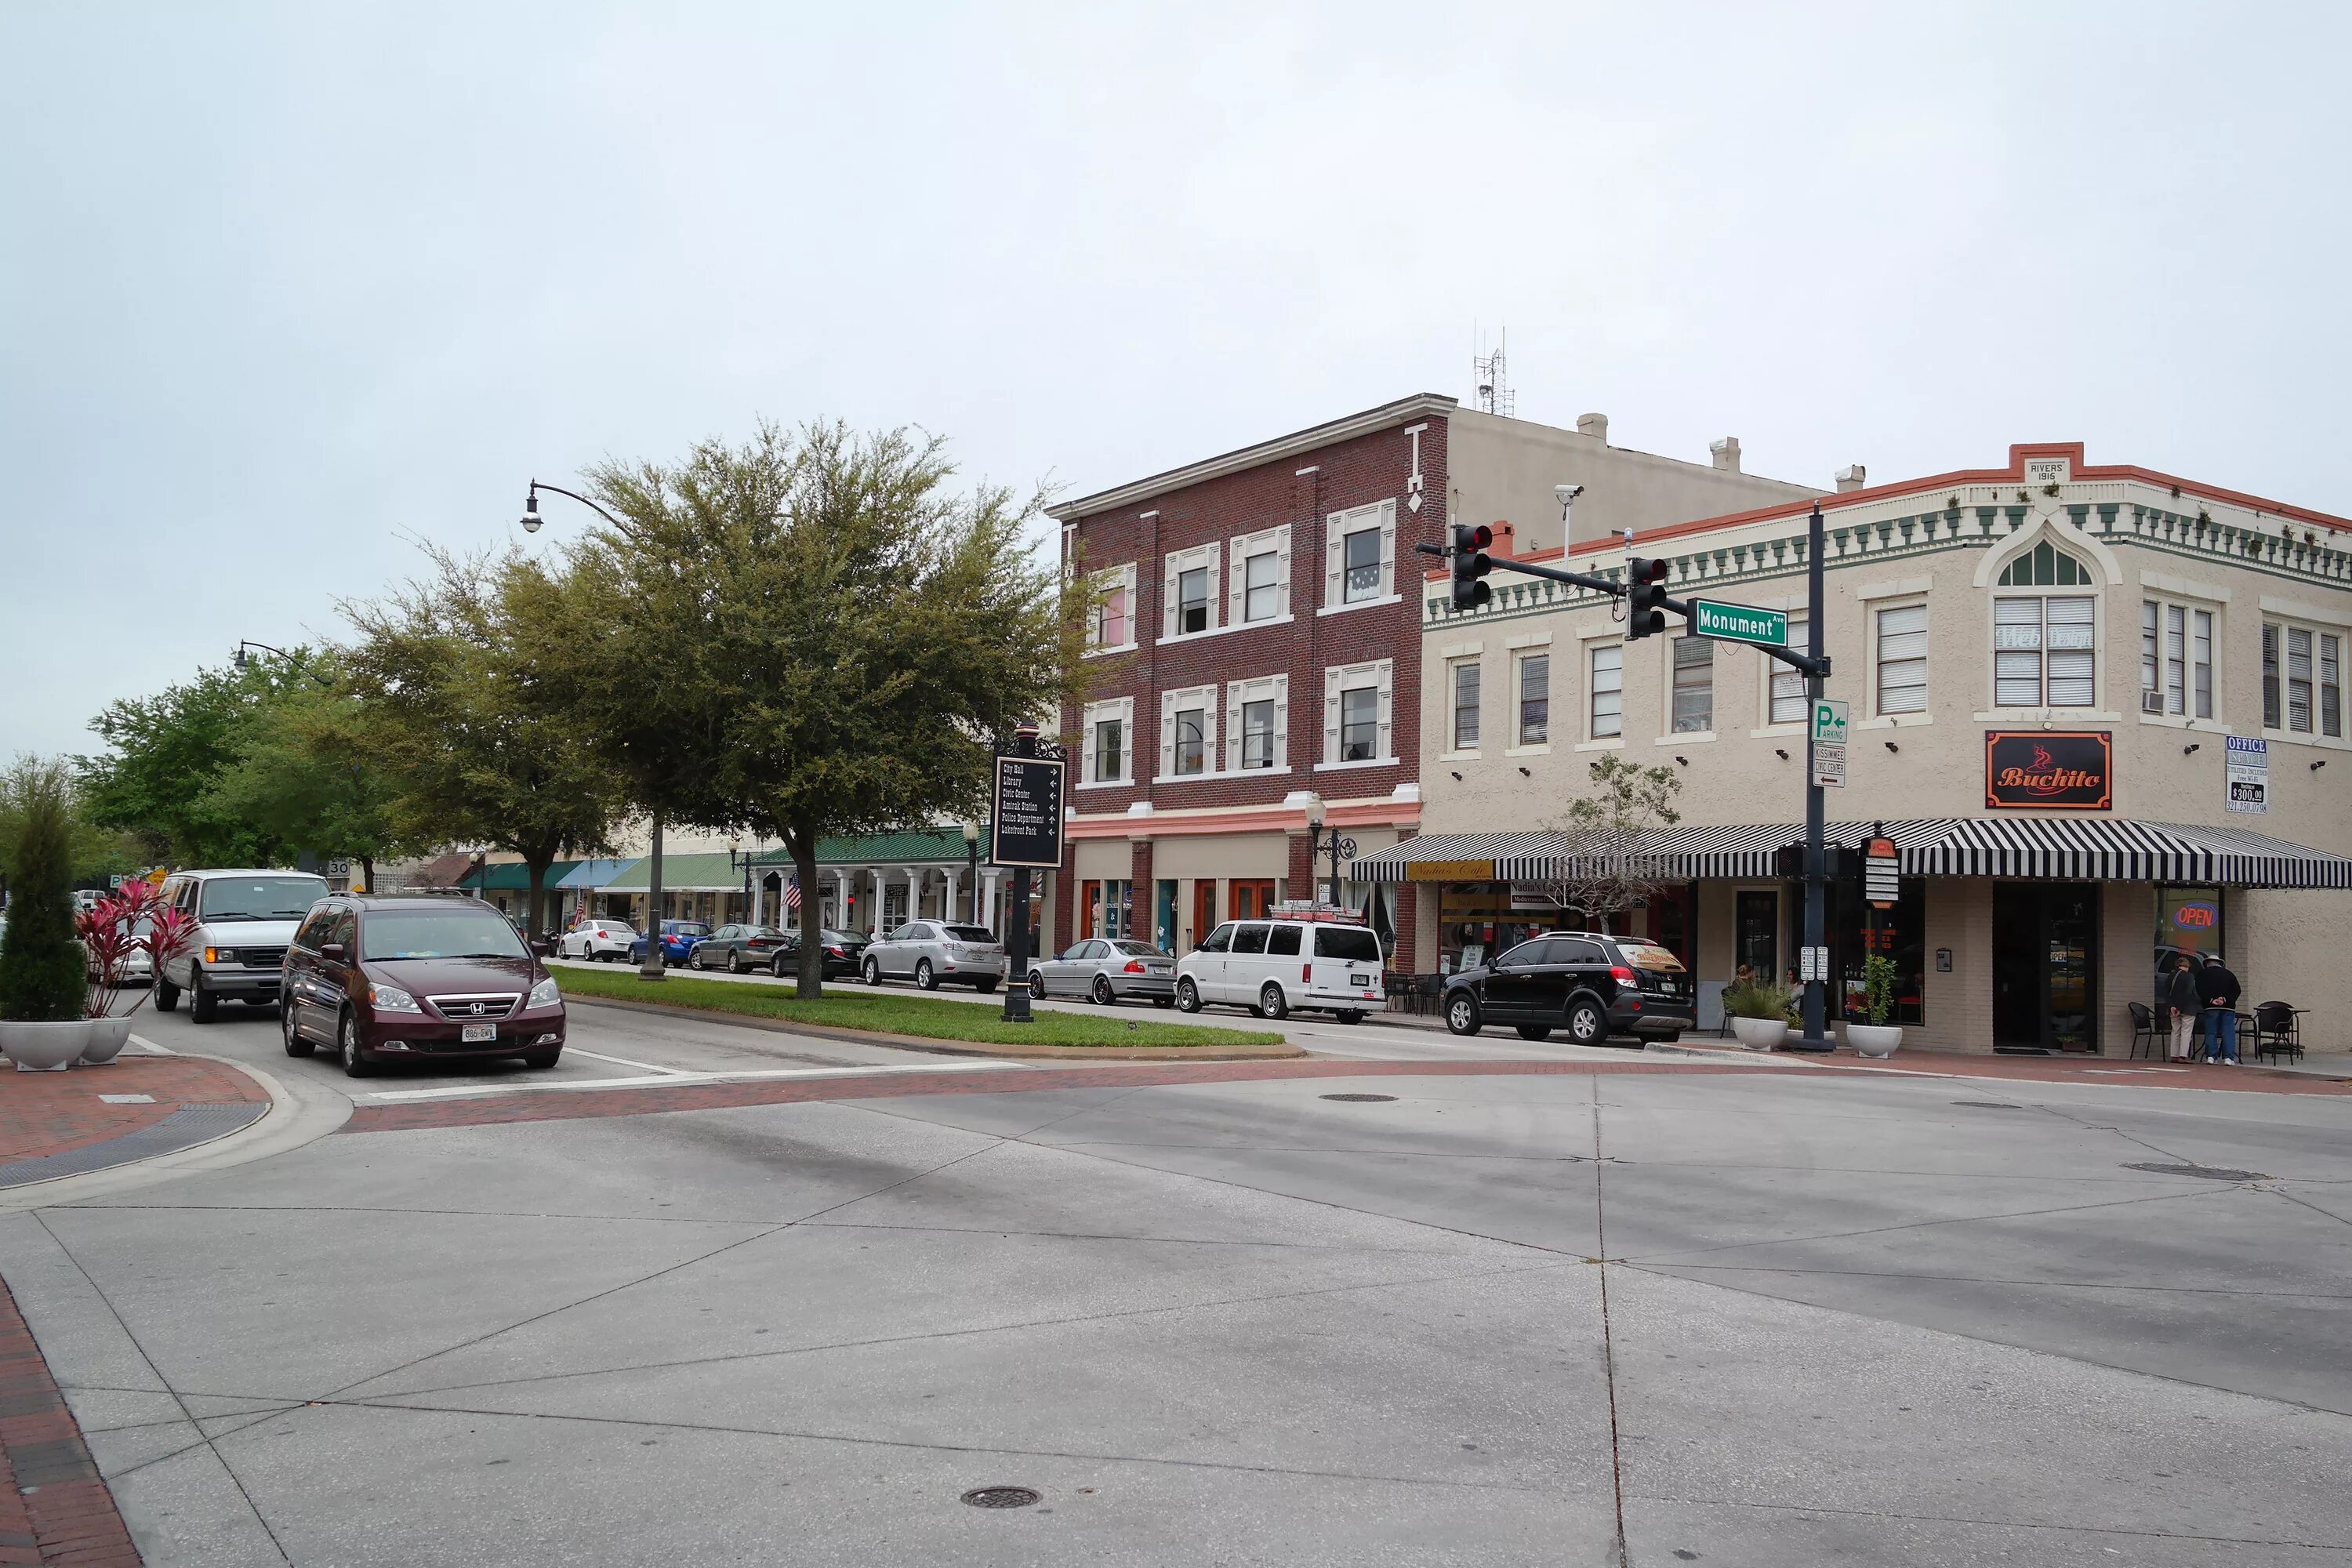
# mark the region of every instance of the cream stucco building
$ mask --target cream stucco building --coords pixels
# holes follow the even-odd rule
[[[1832,906],[1833,967],[1846,984],[1873,942],[1896,958],[1907,1038],[1932,1048],[2132,1049],[2132,1004],[2148,1002],[2160,951],[2220,951],[2246,984],[2245,1006],[2276,997],[2301,1006],[2305,1046],[2351,1047],[2352,975],[2342,937],[2352,913],[2352,749],[2343,682],[2352,620],[2347,521],[2131,467],[2088,465],[2078,445],[2012,447],[2007,465],[1868,489],[1855,468],[1825,498],[1827,695],[1850,705],[1849,780],[1828,802],[1846,846],[1882,822],[1903,848],[1903,898],[1873,929],[1855,878],[1844,877]],[[1633,923],[1686,954],[1710,1000],[1741,963],[1776,976],[1794,963],[1800,889],[1784,852],[1803,819],[1807,707],[1800,679],[1747,646],[1670,635],[1627,642],[1619,601],[1497,570],[1490,605],[1456,615],[1438,574],[1423,592],[1420,834],[1359,869],[1396,884],[1416,951],[1448,971],[1565,918],[1537,895],[1546,829],[1604,754],[1672,768],[1683,783],[1670,876]],[[1633,551],[1673,562],[1667,590],[1803,614],[1808,501],[1799,500],[1639,532]],[[1541,557],[1582,573],[1622,569],[1623,543],[1583,536],[1607,498],[1580,500],[1578,538]]]

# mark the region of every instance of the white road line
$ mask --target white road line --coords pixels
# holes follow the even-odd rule
[[[456,1086],[410,1090],[382,1091],[353,1096],[356,1101],[384,1103],[503,1095],[561,1089],[574,1090],[887,1076],[926,1073],[1006,1070],[1030,1070],[1027,1063],[982,1059],[927,1064],[783,1069],[724,1073],[674,1073],[667,1076],[491,1085]]]
[[[572,1046],[566,1046],[566,1055],[580,1057],[640,1069],[647,1073],[675,1076],[685,1073],[688,1069],[670,1068],[657,1064],[650,1064],[587,1050]]]
[[[170,1056],[179,1054],[174,1051],[138,1034],[128,1035],[129,1043],[138,1046],[152,1053]]]

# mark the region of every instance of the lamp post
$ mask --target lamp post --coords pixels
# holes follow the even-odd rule
[[[298,671],[322,687],[331,689],[335,686],[332,681],[295,662],[294,656],[280,648],[247,640],[240,640],[233,655],[234,668],[242,672],[256,661],[247,650],[250,649],[277,656],[293,665]]]
[[[967,873],[968,906],[971,912],[969,918],[971,924],[980,924],[978,900],[980,896],[977,868],[977,848],[981,829],[975,820],[968,819],[961,824],[961,833],[966,845],[968,869]]]
[[[752,904],[752,872],[758,855],[756,842],[751,849],[741,849],[740,840],[730,838],[728,845],[730,868],[740,869],[743,877],[744,904],[744,920],[757,923]]]
[[[667,979],[661,942],[663,826],[658,811],[651,812],[646,933],[646,948],[639,973],[640,980],[661,981]],[[535,534],[543,524],[538,510],[537,492],[542,488],[587,506],[627,537],[642,544],[643,540],[631,526],[597,503],[582,495],[551,484],[542,486],[534,478],[530,484],[520,525],[526,532]]]
[[[1305,805],[1310,837],[1310,897],[1314,865],[1318,855],[1328,854],[1331,864],[1328,903],[1335,909],[1340,905],[1340,870],[1342,861],[1354,859],[1359,850],[1352,837],[1343,837],[1334,824],[1326,831],[1327,809],[1319,795],[1310,794]]]

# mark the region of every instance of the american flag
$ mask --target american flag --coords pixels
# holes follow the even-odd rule
[[[783,908],[787,912],[797,913],[801,904],[801,896],[796,875],[789,879],[782,896]]]

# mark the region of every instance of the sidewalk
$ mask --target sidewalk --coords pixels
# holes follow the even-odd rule
[[[269,1094],[247,1075],[222,1062],[184,1056],[126,1053],[109,1065],[55,1072],[21,1072],[0,1067],[0,1177],[1,1189],[107,1167],[189,1146],[251,1123],[269,1108]]]

